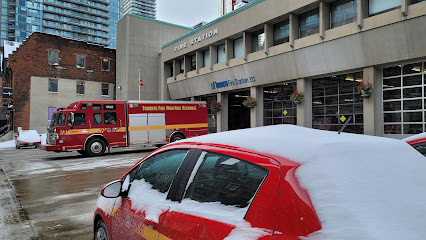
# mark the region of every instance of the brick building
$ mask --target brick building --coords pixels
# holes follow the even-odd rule
[[[89,99],[98,100],[110,100],[115,99],[116,67],[116,54],[114,49],[110,49],[80,41],[68,39],[44,33],[33,33],[10,57],[4,73],[5,77],[5,82],[13,88],[13,126],[16,131],[17,126],[26,129],[34,129],[42,133],[46,131],[52,112],[61,107],[66,107],[72,102]]]

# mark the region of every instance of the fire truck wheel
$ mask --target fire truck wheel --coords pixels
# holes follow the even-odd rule
[[[170,142],[174,142],[182,139],[185,139],[184,135],[180,133],[177,133],[175,134],[171,137]]]
[[[94,157],[103,155],[106,149],[106,146],[103,140],[95,138],[92,138],[94,139],[90,139],[87,143],[86,150],[88,156]]]

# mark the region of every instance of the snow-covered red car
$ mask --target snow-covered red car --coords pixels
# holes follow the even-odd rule
[[[18,133],[19,134],[15,136],[16,148],[19,149],[23,147],[33,147],[37,148],[40,146],[41,142],[41,137],[36,130],[19,130]]]
[[[275,125],[206,135],[176,142],[156,150],[136,164],[117,181],[110,183],[101,190],[93,220],[94,239],[200,239],[204,240],[237,239],[309,240],[313,239],[354,240],[398,240],[402,239],[423,240],[426,235],[426,210],[425,206],[426,192],[426,160],[411,147],[402,141],[394,139],[317,130],[289,125]]]
[[[404,139],[402,140],[406,142],[409,144],[413,147],[423,155],[426,156],[426,133],[421,133]]]

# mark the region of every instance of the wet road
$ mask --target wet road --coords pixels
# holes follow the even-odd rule
[[[132,147],[124,149],[112,149],[110,154],[96,158],[84,158],[77,153],[54,153],[42,151],[35,149],[8,149],[0,150],[0,239],[92,239],[92,218],[97,198],[101,188],[107,183],[121,177],[129,167],[133,166],[137,161],[151,152],[154,148]]]

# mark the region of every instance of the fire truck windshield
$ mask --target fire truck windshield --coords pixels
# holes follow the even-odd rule
[[[57,112],[52,115],[51,124],[50,126],[53,127],[59,126],[63,126],[65,125],[65,121],[66,115],[63,113]]]

